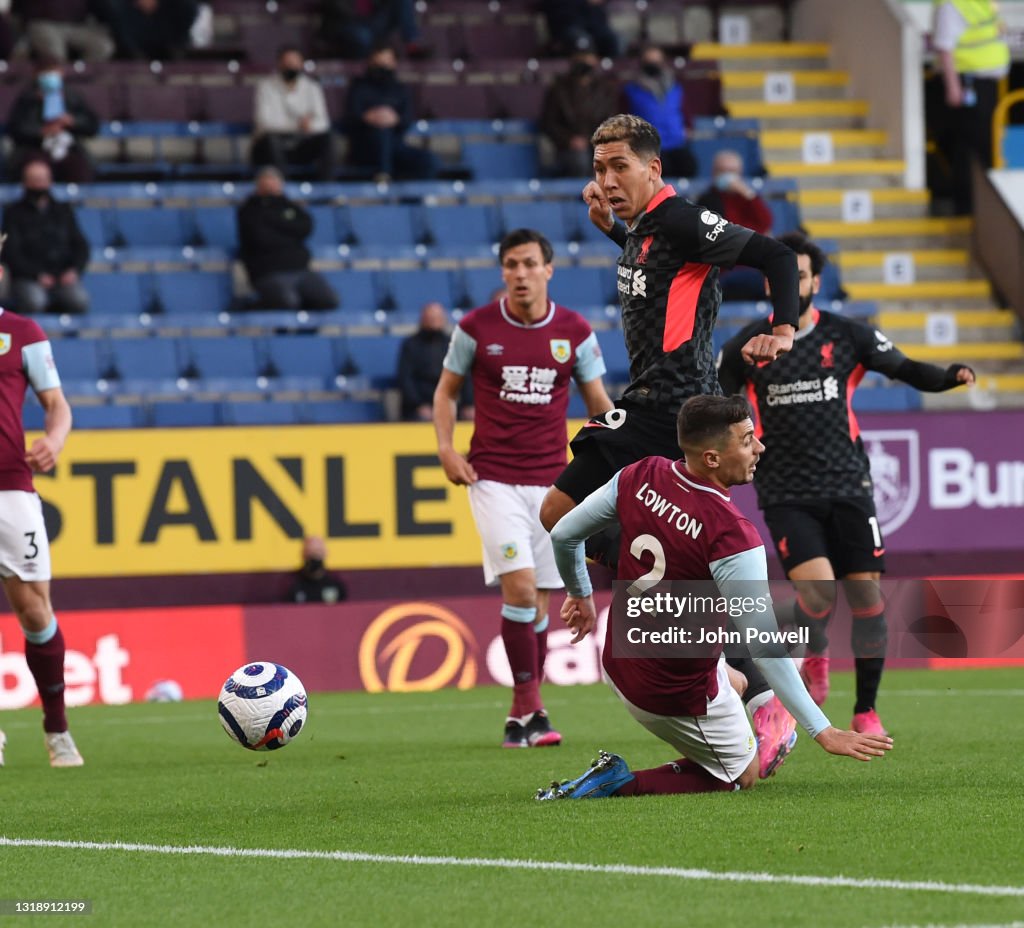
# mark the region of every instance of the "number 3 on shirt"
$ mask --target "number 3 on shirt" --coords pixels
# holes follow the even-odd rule
[[[25,560],[32,560],[38,555],[39,551],[38,545],[35,541],[35,531],[24,533],[28,541],[29,552],[25,554]]]

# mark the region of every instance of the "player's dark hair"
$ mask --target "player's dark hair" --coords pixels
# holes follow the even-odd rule
[[[643,158],[659,158],[661,153],[661,138],[656,128],[649,122],[637,116],[629,114],[618,114],[607,119],[598,126],[591,138],[591,145],[595,146],[617,142],[625,142],[635,154]]]
[[[554,257],[554,250],[548,239],[538,231],[526,228],[521,228],[509,232],[501,241],[499,247],[499,264],[503,264],[504,258],[507,252],[512,249],[526,244],[535,243],[539,245],[545,264],[551,264]]]
[[[790,232],[778,237],[778,241],[785,245],[798,255],[807,255],[810,259],[812,275],[819,276],[823,270],[827,261],[826,255],[817,245],[801,232]]]
[[[719,445],[727,436],[732,425],[751,418],[751,409],[746,399],[739,395],[726,396],[708,395],[698,395],[687,400],[680,409],[677,419],[677,435],[680,448],[700,448]]]

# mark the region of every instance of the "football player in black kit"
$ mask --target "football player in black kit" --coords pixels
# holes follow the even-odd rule
[[[550,532],[558,520],[625,466],[651,455],[677,458],[676,418],[684,400],[698,394],[720,394],[711,339],[721,300],[719,268],[742,264],[761,269],[770,283],[774,310],[774,327],[752,338],[742,352],[751,363],[771,362],[791,348],[798,316],[798,277],[795,256],[786,246],[683,199],[661,178],[660,137],[651,123],[633,115],[617,115],[603,122],[592,135],[595,179],[582,191],[591,221],[623,249],[616,265],[623,333],[630,360],[630,384],[612,410],[590,420],[571,442],[573,458],[546,495],[541,511],[541,521]],[[765,684],[757,702],[749,702],[758,739],[762,777],[771,774],[792,746],[795,723]],[[618,535],[600,534],[587,541],[587,555],[612,566],[618,550]]]
[[[869,325],[812,306],[826,258],[821,250],[801,234],[789,234],[779,239],[797,254],[800,282],[800,313],[798,329],[790,353],[772,365],[750,365],[743,346],[770,327],[765,319],[750,324],[723,346],[719,361],[719,379],[725,392],[745,392],[753,408],[756,431],[766,446],[754,480],[759,502],[781,562],[797,593],[795,616],[798,625],[808,626],[810,643],[801,671],[812,697],[820,706],[828,694],[827,624],[836,603],[836,577],[842,580],[853,617],[851,637],[856,669],[856,700],[851,728],[862,733],[885,734],[875,706],[884,663],[887,635],[879,578],[884,569],[884,545],[874,507],[870,469],[850,400],[866,370],[873,370],[925,392],[939,392],[975,382],[973,370],[962,363],[943,368],[909,359],[883,334]]]

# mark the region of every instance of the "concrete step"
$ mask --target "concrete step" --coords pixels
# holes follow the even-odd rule
[[[903,252],[937,248],[962,248],[966,246],[971,229],[971,219],[967,217],[926,217],[907,219],[877,219],[869,222],[857,223],[818,221],[805,222],[805,226],[812,237],[838,239],[844,254],[849,250],[887,250]]]
[[[1004,342],[962,342],[952,345],[915,345],[898,341],[898,347],[916,360],[945,365],[952,363],[967,363],[974,367],[973,361],[998,362],[1020,362],[1024,357],[1024,343],[1008,341]],[[1012,370],[997,370],[996,373],[1017,373]]]
[[[724,71],[721,76],[724,97],[728,102],[739,101],[766,101],[769,84],[779,73],[792,75],[794,96],[797,101],[826,99],[831,100],[846,98],[849,81],[849,72],[825,70],[795,71],[785,67],[777,70]]]
[[[828,132],[833,148],[834,161],[848,161],[884,158],[889,134],[882,130],[863,129],[841,129]],[[761,132],[760,140],[765,160],[773,162],[802,162],[804,158],[804,146],[808,133],[797,130],[769,130]],[[817,136],[823,133],[812,133]]]
[[[886,258],[894,254],[909,254],[913,262],[915,280],[920,281],[952,281],[978,278],[983,275],[972,265],[969,252],[965,249],[919,249],[911,252],[885,251],[843,251],[833,257],[833,261],[838,265],[844,282],[880,283],[884,281]]]
[[[985,279],[961,280],[920,281],[904,284],[893,284],[870,282],[844,281],[844,286],[851,299],[868,301],[889,302],[933,301],[942,302],[965,300],[979,301],[990,298],[991,294],[989,282]]]
[[[993,378],[983,378],[974,386],[966,389],[960,388],[940,393],[922,393],[923,409],[930,411],[944,411],[967,410],[985,411],[1024,408],[1024,391],[1011,391],[992,386]]]
[[[870,190],[873,215],[877,218],[919,218],[927,216],[930,199],[928,190],[910,190],[897,187]],[[793,195],[805,220],[822,220],[841,221],[843,196],[853,189],[823,189],[801,189]]]
[[[838,100],[808,100],[789,103],[768,103],[761,100],[742,100],[728,103],[726,108],[731,116],[738,118],[757,118],[765,129],[805,129],[809,131],[821,131],[863,127],[869,112],[868,101],[842,99]]]
[[[956,323],[957,342],[1013,342],[1016,335],[1016,327],[1012,313],[1004,310],[970,310],[950,311]],[[929,311],[888,311],[879,313],[874,321],[886,334],[902,343],[918,345],[925,344],[928,320],[935,317],[935,310]]]
[[[798,180],[801,189],[824,189],[840,187],[858,190],[902,186],[906,163],[897,159],[856,159],[821,163],[788,162],[766,160],[766,167],[772,176],[780,178],[794,178]]]
[[[716,62],[722,72],[753,70],[767,71],[825,69],[831,54],[831,46],[826,43],[775,42],[769,43],[751,43],[747,45],[723,45],[716,43],[696,43],[691,50],[690,60],[696,62]]]

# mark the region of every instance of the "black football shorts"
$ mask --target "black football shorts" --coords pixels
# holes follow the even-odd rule
[[[873,500],[868,497],[850,497],[792,502],[765,507],[763,514],[779,557],[787,573],[798,565],[815,558],[824,557],[829,558],[836,578],[859,572],[884,572],[884,545]]]
[[[674,414],[655,413],[627,401],[621,401],[614,409],[591,419],[574,437],[570,443],[573,458],[553,484],[578,504],[594,491],[606,483],[623,467],[649,456],[656,455],[677,459],[682,456],[677,440]]]

